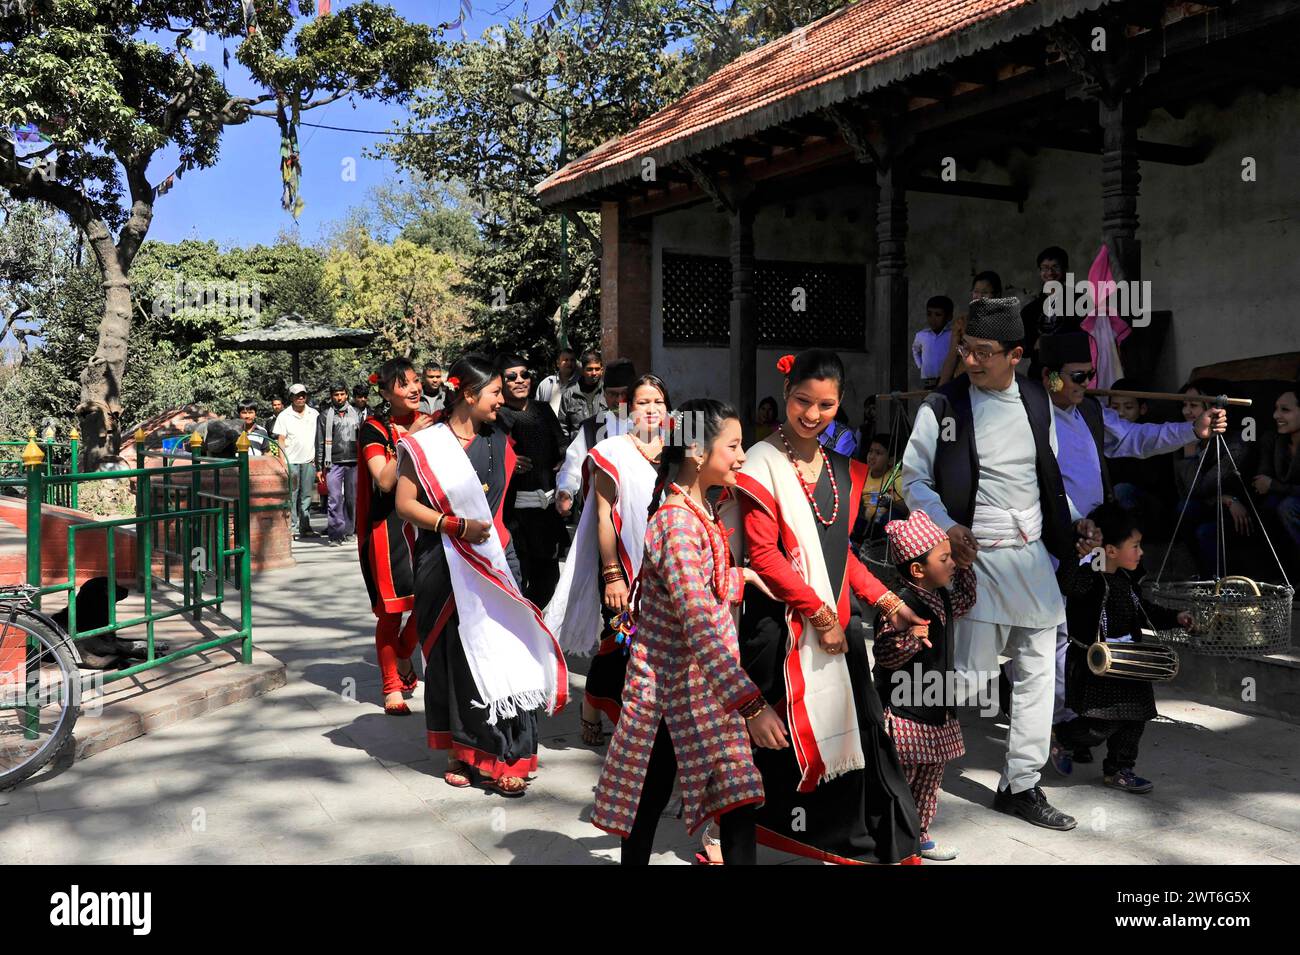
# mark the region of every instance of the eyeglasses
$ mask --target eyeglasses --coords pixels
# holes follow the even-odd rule
[[[993,356],[1006,353],[1006,349],[1001,349],[997,351],[993,351],[985,349],[974,349],[963,343],[957,346],[956,351],[959,356],[964,359],[972,356],[981,364],[988,362]]]
[[[1064,376],[1075,384],[1080,385],[1084,384],[1097,375],[1095,369],[1089,369],[1072,372]]]
[[[512,383],[518,380],[531,380],[532,375],[530,371],[525,370],[521,372],[506,372],[503,377],[506,383]]]

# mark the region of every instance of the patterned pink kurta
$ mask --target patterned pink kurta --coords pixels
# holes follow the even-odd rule
[[[636,814],[654,740],[661,720],[665,721],[673,743],[684,804],[684,820],[690,833],[728,809],[763,800],[761,777],[754,765],[744,719],[735,711],[760,693],[740,667],[737,638],[730,604],[739,600],[744,586],[739,570],[731,569],[729,600],[718,600],[712,586],[713,554],[704,524],[684,506],[667,504],[658,510],[648,526],[640,582],[639,613],[623,697],[623,707],[596,790],[593,825],[618,835],[628,836]]]

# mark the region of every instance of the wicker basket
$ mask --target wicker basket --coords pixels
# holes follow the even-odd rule
[[[1287,651],[1291,641],[1291,607],[1294,589],[1288,586],[1267,583],[1259,584],[1247,577],[1227,576],[1216,581],[1148,582],[1142,587],[1150,600],[1172,611],[1191,613],[1195,622],[1192,631],[1180,640],[1188,649],[1201,654],[1232,657],[1258,656]]]

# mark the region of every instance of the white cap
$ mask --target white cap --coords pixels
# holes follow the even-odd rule
[[[291,396],[298,394],[307,394],[307,389],[302,383],[294,383],[289,387],[288,392]]]

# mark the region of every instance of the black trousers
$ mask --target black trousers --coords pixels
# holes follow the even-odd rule
[[[524,595],[539,608],[543,608],[549,603],[558,583],[560,575],[558,552],[564,533],[562,520],[552,508],[513,508],[507,516],[507,521],[519,560],[523,577],[521,589]]]
[[[1098,746],[1103,742],[1107,742],[1107,754],[1103,761],[1103,772],[1107,775],[1113,775],[1123,769],[1133,769],[1137,759],[1140,742],[1147,720],[1108,720],[1089,717],[1079,717],[1074,720],[1055,726],[1058,740],[1069,748]]]
[[[655,738],[637,811],[630,836],[622,840],[621,865],[648,865],[659,817],[669,803],[677,773],[677,765],[670,735],[665,722],[661,721]],[[719,825],[723,860],[726,865],[756,865],[756,850],[755,807],[751,804],[720,814]]]

